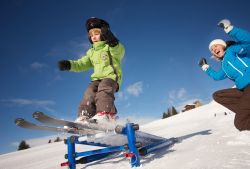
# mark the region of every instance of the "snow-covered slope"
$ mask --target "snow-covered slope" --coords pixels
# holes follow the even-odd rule
[[[142,158],[141,162],[144,169],[200,169],[246,169],[250,168],[250,131],[239,132],[233,125],[234,113],[233,113],[214,102],[211,102],[210,104],[182,113],[167,119],[155,121],[146,125],[141,126],[140,130],[168,138],[171,137],[176,137],[181,138],[181,142],[176,144],[169,149],[163,149],[155,153]],[[0,156],[0,169],[59,169],[61,162],[65,161],[64,156],[67,150],[63,142],[59,142],[35,147],[27,150],[5,154]],[[117,157],[115,158],[86,165],[78,165],[77,168],[81,168],[96,169],[100,168],[105,169],[115,168],[124,169],[130,168],[129,161],[123,157]],[[79,145],[76,148],[77,151],[96,149],[94,147]]]

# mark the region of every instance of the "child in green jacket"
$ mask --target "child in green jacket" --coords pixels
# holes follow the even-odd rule
[[[122,76],[121,61],[124,55],[125,51],[124,47],[119,41],[113,34],[110,29],[109,24],[105,21],[99,18],[91,17],[86,22],[86,28],[88,32],[89,41],[93,46],[87,52],[85,56],[78,60],[62,60],[58,62],[59,69],[62,71],[68,70],[66,71],[78,72],[85,71],[91,69],[95,69],[91,77],[91,82],[85,91],[84,96],[79,106],[78,111],[78,118],[75,120],[78,122],[84,122],[90,119],[95,121],[99,123],[108,122],[111,120],[115,119],[117,111],[114,102],[115,98],[113,93],[117,92],[121,83]]]

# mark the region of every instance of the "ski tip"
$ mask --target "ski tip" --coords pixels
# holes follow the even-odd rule
[[[22,118],[18,118],[16,119],[15,120],[15,124],[18,125],[24,121],[24,119]]]
[[[39,111],[35,111],[33,114],[33,118],[37,119],[38,117],[39,119],[39,115],[40,117],[43,113]]]

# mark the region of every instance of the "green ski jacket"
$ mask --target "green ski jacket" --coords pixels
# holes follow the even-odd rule
[[[125,51],[124,46],[120,43],[114,47],[111,47],[103,41],[99,41],[99,42],[94,43],[92,47],[87,51],[86,55],[81,58],[82,59],[74,60],[70,60],[71,67],[70,71],[75,72],[79,72],[88,70],[92,68],[95,70],[91,76],[91,81],[97,80],[101,80],[105,78],[110,78],[116,81],[119,85],[120,87],[122,79],[122,74],[121,61],[125,53]]]

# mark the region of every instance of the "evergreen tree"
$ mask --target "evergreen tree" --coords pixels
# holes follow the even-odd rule
[[[18,151],[30,148],[30,146],[23,140],[22,140],[19,145],[18,147]]]
[[[175,107],[172,106],[172,115],[174,115],[178,114],[177,109],[176,111]]]
[[[162,119],[168,118],[169,117],[168,113],[164,112],[163,113]]]
[[[170,107],[172,108],[168,108],[167,112],[163,112],[163,114],[162,119],[167,118],[174,115],[178,114],[178,113],[174,106]]]

